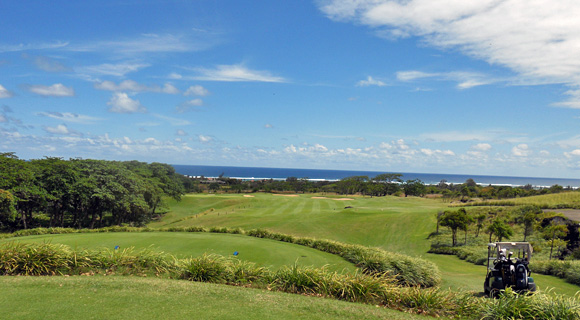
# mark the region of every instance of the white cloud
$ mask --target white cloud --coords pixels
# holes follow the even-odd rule
[[[219,65],[214,69],[198,68],[194,70],[200,74],[193,78],[199,80],[212,81],[239,82],[237,81],[258,82],[286,82],[286,79],[281,77],[272,75],[269,71],[265,71],[251,70],[243,65],[240,64],[236,65]]]
[[[469,132],[449,131],[451,132],[446,132],[432,133],[422,134],[421,137],[428,141],[445,142],[473,141],[484,140],[489,140],[494,136],[487,132]]]
[[[66,125],[62,124],[60,124],[55,127],[51,127],[45,126],[43,129],[47,132],[52,134],[56,134],[65,135],[69,134],[70,132]]]
[[[111,106],[108,111],[116,113],[132,113],[145,112],[146,108],[137,100],[132,99],[125,93],[117,92],[113,94],[113,95],[107,104]]]
[[[169,79],[178,80],[183,79],[183,76],[181,74],[175,73],[171,73],[167,76]]]
[[[43,96],[64,97],[74,96],[75,92],[73,88],[67,87],[60,83],[49,86],[41,85],[32,85],[28,86],[28,90],[33,93]]]
[[[400,71],[396,73],[396,76],[399,81],[405,81],[405,82],[409,81],[413,81],[413,80],[426,78],[438,76],[440,74],[434,73],[427,73],[419,71],[413,70],[411,71]]]
[[[185,96],[193,95],[200,96],[206,96],[210,93],[209,92],[207,89],[200,85],[193,85],[195,86],[190,86],[184,93]]]
[[[42,56],[30,56],[26,54],[23,54],[23,57],[27,59],[30,58],[36,67],[44,71],[51,72],[63,72],[70,71],[70,69],[60,62],[54,59]]]
[[[203,106],[203,101],[204,100],[196,98],[198,99],[193,99],[185,102],[176,107],[176,110],[178,113],[182,113],[194,110],[196,107],[200,107]]]
[[[564,153],[566,157],[570,158],[571,157],[580,157],[580,149],[576,149],[570,152],[566,152]]]
[[[349,21],[366,25],[393,38],[412,36],[421,37],[426,43],[437,47],[458,49],[467,55],[497,65],[505,66],[518,74],[520,83],[561,83],[575,86],[580,84],[580,64],[578,58],[580,51],[580,9],[580,2],[573,0],[550,1],[546,0],[525,1],[521,0],[484,0],[478,1],[446,0],[322,0],[319,7],[329,18],[339,21]],[[570,105],[578,105],[579,100],[565,101],[563,106]]]
[[[419,150],[424,154],[428,156],[455,156],[455,154],[453,151],[449,150],[440,150],[438,149],[434,150],[426,148],[423,148]]]
[[[265,127],[263,128],[270,129],[275,127],[271,124],[267,124],[263,126]]]
[[[531,154],[531,150],[530,150],[528,145],[526,144],[520,144],[518,145],[513,147],[512,150],[512,154],[519,157],[526,157],[530,155]]]
[[[203,38],[203,39],[185,35],[163,34],[143,34],[133,38],[119,39],[103,41],[99,41],[69,46],[66,48],[71,51],[90,52],[108,52],[117,53],[125,55],[131,55],[146,53],[188,52],[204,50],[212,46],[217,41],[208,37]]]
[[[154,117],[164,120],[170,123],[171,125],[176,126],[182,126],[189,125],[192,123],[191,122],[182,118],[177,118],[169,117],[164,115],[158,114],[153,114]]]
[[[479,151],[488,151],[493,147],[490,144],[486,143],[481,143],[471,146],[471,149]]]
[[[167,82],[163,87],[156,86],[158,85],[150,86],[144,85],[132,80],[124,80],[117,85],[115,82],[109,81],[104,81],[95,83],[94,87],[99,90],[116,91],[142,92],[155,92],[171,94],[176,94],[180,93],[179,89]]]
[[[450,81],[457,82],[457,89],[467,89],[478,86],[490,84],[500,80],[493,79],[483,74],[472,72],[455,71],[451,72],[431,73],[427,73],[414,70],[409,71],[400,71],[396,73],[396,76],[399,81],[410,82],[427,78],[433,78],[440,81]]]
[[[176,87],[169,83],[165,83],[162,89],[161,90],[162,93],[171,94],[179,94],[180,92],[180,90],[176,88]]]
[[[209,136],[202,135],[198,135],[198,140],[202,143],[209,143],[213,141],[213,138]]]
[[[55,49],[64,48],[70,44],[67,42],[63,42],[57,41],[59,42],[47,43],[22,44],[12,45],[0,45],[0,52],[15,52],[31,50],[36,50]]]
[[[5,87],[0,84],[0,98],[9,98],[13,96],[13,93],[5,88]]]
[[[372,78],[374,77],[368,76],[366,80],[360,80],[357,84],[357,86],[361,87],[372,86],[378,86],[380,87],[388,85],[382,81]]]
[[[129,73],[136,72],[142,69],[150,66],[149,64],[139,63],[130,63],[108,64],[109,63],[99,65],[82,67],[77,69],[78,73],[83,73],[97,75],[106,75],[113,76],[122,77]]]
[[[63,112],[65,113],[55,112],[41,112],[36,115],[52,118],[67,122],[88,124],[101,120],[103,119],[74,113]]]
[[[180,129],[176,131],[176,135],[181,136],[186,136],[188,135],[187,132],[186,132],[183,130]]]

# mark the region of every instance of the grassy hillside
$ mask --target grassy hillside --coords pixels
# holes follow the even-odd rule
[[[131,277],[113,277],[96,276],[92,277],[0,277],[0,307],[3,319],[187,319],[191,318],[202,319],[425,319],[427,318],[369,305],[351,303],[329,299],[318,299],[305,296],[237,287],[185,281]]]
[[[241,195],[205,195],[188,195],[180,202],[171,204],[171,211],[160,221],[152,223],[150,227],[185,226],[217,226],[240,227],[245,229],[262,228],[289,234],[337,240],[343,242],[379,247],[389,251],[395,251],[425,258],[436,263],[443,275],[442,287],[458,288],[478,292],[482,291],[483,281],[486,272],[485,267],[474,265],[452,256],[429,254],[429,234],[435,230],[435,216],[438,211],[447,209],[447,204],[434,199],[387,197],[350,197],[348,201],[341,197],[315,196],[308,194],[296,196],[286,196],[267,194],[257,194],[253,197],[245,197]],[[580,288],[555,277],[534,274],[534,278],[541,289],[553,288],[553,292],[574,295]]]
[[[526,197],[512,199],[496,200],[492,200],[477,202],[466,204],[470,206],[491,205],[505,206],[520,205],[535,205],[544,209],[561,209],[565,208],[576,209],[580,209],[580,192],[576,191],[569,192],[566,192]]]
[[[95,249],[104,247],[113,249],[116,245],[122,248],[134,247],[138,249],[148,249],[169,253],[179,258],[183,258],[202,255],[204,253],[213,253],[225,256],[232,256],[235,251],[239,252],[237,259],[253,262],[261,266],[277,269],[284,265],[291,265],[297,263],[302,266],[311,266],[320,267],[325,266],[332,271],[355,271],[354,265],[335,255],[306,247],[278,241],[231,234],[198,233],[148,232],[146,233],[102,233],[80,234],[66,234],[31,236],[0,240],[0,243],[15,241],[26,243],[37,242],[47,242],[67,245],[74,249]]]
[[[380,247],[386,250],[418,255],[428,252],[429,244],[424,241],[433,230],[436,211],[445,209],[447,205],[439,201],[420,198],[378,197],[317,197],[310,194],[295,196],[289,196],[266,194],[256,194],[251,198],[240,195],[205,195],[187,195],[180,203],[171,203],[171,210],[161,221],[151,223],[149,227],[188,226],[216,226],[239,227],[244,229],[263,228],[282,233],[328,239],[351,243]]]

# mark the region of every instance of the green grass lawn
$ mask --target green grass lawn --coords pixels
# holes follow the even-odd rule
[[[212,253],[232,257],[235,250],[239,253],[235,258],[256,263],[261,266],[277,269],[284,265],[290,265],[297,263],[302,266],[326,267],[333,271],[346,271],[353,272],[357,269],[350,263],[338,256],[302,246],[278,241],[231,234],[199,233],[150,232],[145,233],[99,233],[44,235],[23,237],[0,240],[0,243],[14,241],[28,243],[34,242],[60,244],[67,245],[74,249],[95,249],[104,247],[112,249],[116,246],[123,248],[133,247],[137,249],[148,249],[165,252],[180,258],[199,256],[205,253]]]
[[[259,319],[328,319],[364,319],[368,318],[411,319],[415,316],[375,307],[337,301],[276,293],[258,290],[170,280],[97,276],[99,277],[0,277],[0,307],[8,319],[36,319],[40,314],[44,319],[72,317],[120,319],[143,318],[180,318],[194,315],[199,318]],[[199,226],[210,227],[238,227],[245,229],[263,228],[282,233],[373,246],[414,256],[420,256],[437,264],[443,276],[442,287],[472,291],[477,294],[481,291],[486,268],[462,261],[454,256],[428,254],[430,233],[435,231],[435,213],[447,209],[447,204],[434,199],[385,197],[353,197],[349,200],[338,200],[338,196],[317,199],[312,194],[293,197],[256,194],[252,198],[241,195],[186,195],[181,202],[170,202],[170,211],[160,220],[149,224],[150,228]],[[285,243],[239,235],[200,233],[152,233],[69,234],[18,238],[19,241],[48,241],[62,243],[79,248],[112,247],[116,245],[143,248],[149,247],[182,257],[208,252],[230,255],[235,251],[240,251],[240,258],[275,267],[297,261],[303,265],[320,265],[329,264],[338,269],[344,268],[344,262],[349,270],[353,267],[341,259],[315,250]],[[573,296],[580,288],[555,277],[533,274],[541,291],[552,287],[554,292]]]
[[[306,194],[297,197],[277,196],[270,194],[254,194],[253,199],[241,195],[202,195],[187,195],[180,203],[171,202],[171,211],[160,221],[151,223],[149,227],[190,226],[216,226],[239,227],[244,229],[263,228],[273,231],[295,235],[337,240],[346,243],[355,243],[384,248],[386,250],[418,255],[428,251],[429,245],[425,240],[432,230],[435,222],[435,213],[446,208],[446,204],[439,201],[420,198],[378,197],[349,197],[354,200],[336,200],[342,197],[319,199],[314,195]],[[353,208],[345,209],[348,205]]]
[[[392,310],[368,305],[261,290],[185,281],[113,276],[102,276],[84,277],[0,277],[0,318],[5,319],[196,319],[396,319],[425,319],[427,318]]]
[[[241,195],[223,194],[214,195],[187,195],[181,202],[172,202],[170,212],[160,221],[151,223],[149,227],[188,226],[216,226],[239,227],[244,229],[265,228],[273,231],[295,235],[329,239],[345,242],[379,247],[389,251],[394,251],[425,258],[436,263],[443,275],[442,287],[458,288],[476,292],[482,291],[485,274],[485,267],[475,265],[461,260],[454,256],[427,254],[430,244],[427,238],[435,229],[437,211],[448,209],[447,204],[435,199],[388,197],[348,197],[354,200],[335,200],[343,197],[320,196],[327,199],[316,199],[318,195],[302,194],[297,197],[277,196],[270,194],[254,194],[254,198]],[[534,278],[540,289],[544,290],[551,288],[555,292],[573,296],[580,288],[556,277],[533,274]],[[345,210],[346,205],[353,207]]]

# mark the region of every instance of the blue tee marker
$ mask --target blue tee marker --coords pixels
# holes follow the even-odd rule
[[[238,251],[236,251],[232,254],[235,256],[237,256],[239,254]]]
[[[121,247],[117,245],[117,247],[116,245],[114,249],[117,250]]]

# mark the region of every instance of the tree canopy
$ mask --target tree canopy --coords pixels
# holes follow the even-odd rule
[[[39,226],[89,228],[126,224],[141,226],[151,220],[159,211],[164,199],[169,197],[178,200],[184,193],[184,184],[188,179],[176,173],[172,166],[160,163],[146,163],[135,161],[126,162],[82,159],[66,160],[50,157],[28,161],[20,160],[12,153],[1,153],[0,161],[0,229],[12,230]]]

